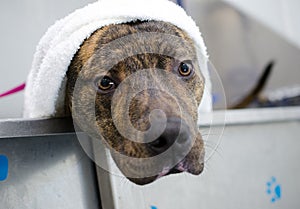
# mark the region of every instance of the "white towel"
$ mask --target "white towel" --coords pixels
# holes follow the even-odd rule
[[[66,73],[69,65],[74,55],[78,50],[83,41],[90,36],[93,32],[102,27],[107,25],[124,23],[139,20],[152,20],[169,22],[187,32],[194,42],[197,47],[197,54],[202,73],[206,80],[205,91],[202,101],[199,107],[199,111],[207,112],[212,110],[211,92],[211,86],[207,64],[208,58],[205,45],[198,27],[192,19],[183,9],[174,3],[167,0],[99,0],[99,1],[88,5],[83,8],[79,9],[57,22],[49,28],[38,44],[34,58],[31,71],[28,77],[25,92],[24,118],[33,118],[57,116],[64,107],[66,77]]]

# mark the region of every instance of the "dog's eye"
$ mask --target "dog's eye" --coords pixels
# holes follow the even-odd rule
[[[193,73],[193,66],[191,62],[185,61],[186,62],[182,62],[180,65],[178,70],[180,75],[184,77],[188,77],[189,76]]]
[[[114,88],[115,86],[114,80],[113,82],[109,77],[105,76],[103,77],[96,82],[97,87],[100,91],[104,91],[105,92],[110,90]]]

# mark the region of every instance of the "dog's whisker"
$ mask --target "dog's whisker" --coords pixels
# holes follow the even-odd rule
[[[205,159],[205,163],[209,161],[214,157],[217,155],[218,156],[222,158],[223,158],[223,156],[220,152],[216,151],[211,153],[210,153],[208,157]]]
[[[210,132],[201,132],[200,130],[201,135],[204,136],[210,135],[215,136],[223,136],[223,131],[222,133],[209,131]]]
[[[221,152],[220,153],[217,149],[213,149],[213,150],[208,157],[208,158],[205,159],[205,163],[209,162],[216,154],[220,157],[223,158],[224,157]]]
[[[212,158],[216,153],[218,156],[223,158],[223,157],[222,153],[217,150],[212,150],[215,151],[211,153],[208,158],[207,161]]]
[[[184,172],[182,175],[184,176],[185,181],[187,181],[189,176],[188,177],[188,173]]]
[[[211,166],[207,165],[204,167],[204,171],[202,172],[209,172],[210,171],[210,167]]]
[[[212,153],[213,154],[215,152],[219,152],[220,150],[219,151],[219,146],[215,144],[210,145],[212,144],[204,144],[204,146],[207,154],[208,152],[208,151]]]
[[[206,133],[210,132],[210,130],[204,129],[203,130],[201,129],[198,130],[202,133]]]
[[[119,177],[121,178],[120,183],[121,186],[126,186],[126,180],[125,182],[126,177]]]
[[[223,156],[219,153],[219,149],[220,147],[221,141],[218,141],[218,142],[214,147],[212,150],[212,151],[206,160],[207,161],[210,159],[217,153],[221,156]]]
[[[218,140],[213,140],[205,139],[207,140],[204,139],[203,141],[205,144],[216,145],[220,143],[222,141],[220,140],[216,141]]]
[[[217,134],[212,133],[208,133],[206,134],[202,134],[201,133],[202,137],[211,136],[224,136],[222,134],[216,133]]]
[[[210,141],[204,141],[204,145],[207,146],[209,146],[211,148],[216,148],[214,147],[218,146],[218,142]]]
[[[215,145],[212,145],[206,144],[204,145],[206,150],[214,150],[215,149]]]
[[[133,186],[129,183],[129,182],[127,178],[128,177],[118,177],[121,178],[120,183],[120,187],[123,188],[129,188]]]

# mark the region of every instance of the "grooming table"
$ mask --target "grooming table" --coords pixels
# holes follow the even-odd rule
[[[223,111],[218,111],[213,114],[203,115],[201,128],[203,132],[208,133],[208,124],[213,118],[213,123],[208,141],[218,143],[220,134],[222,133],[220,144],[216,152],[206,163],[206,168],[202,176],[196,177],[186,174],[174,175],[163,178],[152,184],[142,187],[133,185],[124,178],[116,175],[111,175],[95,166],[85,154],[73,133],[72,122],[67,119],[57,119],[26,121],[18,120],[0,122],[0,155],[8,158],[8,175],[6,179],[0,179],[0,202],[1,208],[10,209],[51,209],[56,208],[71,209],[88,209],[101,208],[101,204],[106,209],[217,209],[246,209],[261,208],[268,209],[281,208],[298,209],[300,205],[299,195],[300,183],[298,179],[300,175],[300,142],[299,138],[300,108],[284,108],[243,110],[227,111],[225,115]],[[107,161],[113,171],[118,172],[109,156]],[[0,172],[4,170],[5,164],[0,156]],[[227,124],[223,133],[223,124]]]

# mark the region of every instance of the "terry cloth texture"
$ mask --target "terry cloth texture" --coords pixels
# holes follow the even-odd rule
[[[199,112],[207,112],[212,110],[211,91],[211,85],[207,66],[208,58],[205,45],[198,27],[192,19],[183,9],[174,3],[167,0],[100,0],[79,9],[60,20],[50,27],[38,44],[34,57],[31,70],[27,80],[25,92],[24,118],[35,118],[57,116],[64,108],[66,74],[69,65],[74,55],[78,50],[83,41],[99,28],[112,24],[119,24],[139,20],[143,21],[152,20],[169,22],[187,32],[194,42],[197,49],[197,54],[201,71],[206,80],[205,91],[202,101],[199,107]]]

